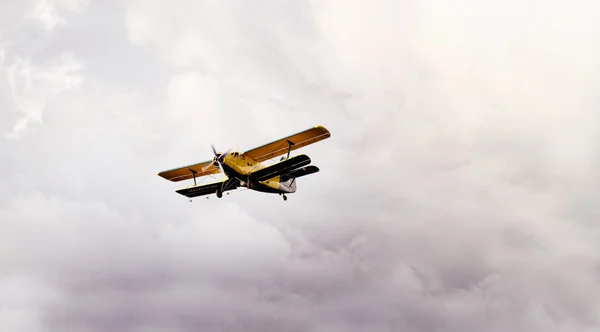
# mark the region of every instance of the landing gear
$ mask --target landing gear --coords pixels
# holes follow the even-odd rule
[[[216,194],[216,195],[218,198],[222,198],[223,194],[221,190],[222,189],[217,189]]]
[[[287,197],[284,193],[283,195],[283,200],[286,201],[287,201]]]

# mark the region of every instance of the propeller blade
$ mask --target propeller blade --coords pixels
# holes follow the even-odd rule
[[[224,175],[226,175],[224,172],[222,165],[218,159],[217,162],[219,166],[218,169],[219,167],[219,172]]]
[[[223,158],[233,150],[231,147],[230,149],[229,149],[225,152],[220,155],[219,158],[220,159],[222,159]]]
[[[205,171],[213,165],[215,164],[215,162],[219,164],[219,169],[221,173],[224,171],[220,162],[223,158],[233,150],[233,148],[228,149],[228,150],[220,155],[218,154],[214,145],[215,144],[211,144],[211,147],[213,152],[215,156],[213,159],[213,161],[202,168],[204,172]]]
[[[213,160],[213,161],[202,168],[203,171],[205,171],[212,166],[215,162],[215,160]]]
[[[217,160],[213,160],[210,164],[207,165],[202,168],[203,170],[204,171],[205,171],[210,167],[216,163],[218,163],[218,167],[216,168],[218,168],[220,173],[222,173],[222,167],[221,163]]]

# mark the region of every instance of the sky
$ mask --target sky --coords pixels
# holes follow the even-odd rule
[[[600,3],[595,0],[502,0],[246,1],[72,0],[2,0],[0,10],[0,331],[121,331],[144,332],[187,331],[413,331],[418,332],[499,331],[600,331],[600,184],[599,165]],[[210,144],[242,151],[320,124],[331,130],[331,138],[302,149],[322,171],[298,180],[298,189],[285,203],[279,196],[246,191],[190,201],[173,191],[192,183],[172,183],[157,176],[159,171],[211,159]]]

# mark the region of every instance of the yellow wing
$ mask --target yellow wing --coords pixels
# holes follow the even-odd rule
[[[331,135],[329,131],[323,126],[317,126],[312,128],[272,142],[245,152],[243,153],[247,156],[258,162],[261,162],[287,153],[291,142],[292,144],[290,151],[292,151],[317,142],[330,137]]]
[[[196,178],[213,174],[219,173],[219,169],[213,164],[205,171],[202,170],[203,167],[211,163],[213,161],[211,160],[200,163],[181,167],[169,170],[162,171],[158,173],[158,175],[168,180],[175,182],[194,178],[194,171]]]

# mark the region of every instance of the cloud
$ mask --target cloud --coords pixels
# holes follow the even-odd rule
[[[48,0],[43,0],[38,2],[30,14],[32,18],[38,20],[45,30],[54,30],[57,25],[63,25],[66,23],[65,19],[57,14],[55,9]]]
[[[13,125],[12,130],[4,133],[11,139],[18,139],[23,131],[31,122],[42,123],[44,111],[49,101],[64,91],[76,90],[82,85],[83,77],[84,63],[71,52],[65,50],[54,56],[46,56],[41,59],[34,55],[37,51],[46,49],[51,42],[55,28],[66,24],[65,18],[58,13],[57,9],[63,7],[72,11],[79,11],[86,2],[82,1],[56,1],[43,0],[35,2],[8,3],[6,7],[12,10],[6,12],[6,22],[3,26],[4,33],[0,45],[2,66],[5,73],[6,81],[10,87],[10,92],[13,106],[23,115]],[[26,11],[23,21],[15,21],[14,17],[20,15],[20,11]],[[41,25],[43,31],[38,31],[37,25],[31,25],[30,18]],[[17,14],[11,17],[10,12]]]
[[[60,26],[65,26],[67,22],[65,18],[59,14],[59,10],[63,8],[72,11],[80,11],[88,4],[88,0],[38,0],[33,6],[27,17],[31,18],[39,22],[43,29],[51,31]]]
[[[0,328],[15,330],[46,331],[168,330],[329,331],[377,330],[386,331],[598,331],[598,238],[597,225],[598,105],[595,88],[598,81],[598,4],[580,0],[567,8],[557,2],[446,2],[430,0],[417,2],[299,2],[185,2],[175,6],[156,1],[51,3],[67,24],[49,31],[24,21],[3,28],[2,55],[5,84],[0,83],[2,108],[19,110],[24,118],[37,119],[19,132],[19,140],[1,139],[0,196]],[[333,138],[305,149],[322,172],[298,182],[299,191],[285,203],[278,197],[247,192],[189,202],[172,191],[186,184],[171,184],[156,176],[157,171],[210,158],[209,144],[246,149],[317,124],[328,126]],[[24,42],[23,34],[38,36]],[[5,116],[14,125],[16,114]],[[12,10],[30,11],[15,5]]]
[[[42,68],[33,66],[30,60],[17,57],[12,62],[7,65],[7,79],[12,91],[12,97],[20,111],[25,114],[15,125],[12,133],[8,134],[12,139],[18,137],[20,131],[24,130],[30,122],[34,121],[39,123],[43,122],[43,113],[49,99],[54,97],[61,92],[78,89],[81,85],[83,78],[81,74],[83,67],[81,63],[74,59],[71,54],[65,53],[50,63],[46,64]]]

